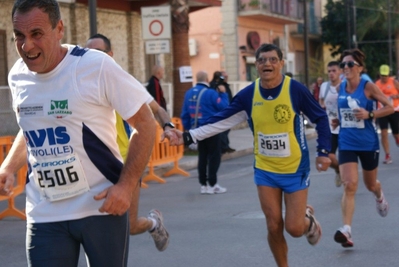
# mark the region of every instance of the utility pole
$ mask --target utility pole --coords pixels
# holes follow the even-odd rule
[[[305,57],[305,86],[309,88],[309,69],[308,71],[309,65],[309,47],[308,32],[308,28],[307,9],[307,0],[305,0],[303,1],[303,5],[304,13],[303,11],[304,19],[304,39]]]
[[[352,0],[353,14],[353,39],[354,47],[357,48],[358,48],[357,39],[357,31],[356,26],[357,28],[356,20],[357,16],[356,15],[356,9],[355,0]]]
[[[392,36],[391,19],[391,7],[390,0],[387,0],[387,5],[388,23],[388,42],[389,60],[389,66],[391,70],[392,68]]]
[[[90,36],[92,36],[97,33],[97,22],[96,15],[97,1],[95,0],[89,0],[89,9],[90,27]]]
[[[350,0],[347,0],[345,1],[346,5],[347,21],[347,49],[350,49],[351,47],[351,26],[350,9]]]

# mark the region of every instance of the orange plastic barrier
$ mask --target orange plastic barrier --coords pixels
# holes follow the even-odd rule
[[[25,210],[20,210],[15,207],[15,198],[19,195],[24,192],[25,188],[27,171],[27,165],[24,165],[17,173],[13,190],[13,194],[10,196],[0,196],[0,201],[8,200],[8,206],[5,210],[0,213],[0,219],[10,216],[14,216],[26,220]],[[3,162],[9,151],[15,138],[14,136],[5,136],[0,138],[0,162]]]
[[[157,131],[154,146],[148,165],[147,165],[149,169],[148,173],[142,180],[144,183],[143,187],[147,186],[145,182],[151,181],[155,181],[160,183],[164,183],[167,181],[154,173],[154,167],[165,164],[174,162],[173,168],[164,174],[162,175],[166,177],[176,174],[179,174],[187,177],[191,175],[179,167],[178,162],[183,156],[184,152],[184,145],[178,146],[170,146],[169,142],[166,138],[163,142],[160,141],[163,130],[157,123]],[[182,123],[180,118],[172,118],[172,122],[176,127],[177,129],[182,130],[183,128]]]

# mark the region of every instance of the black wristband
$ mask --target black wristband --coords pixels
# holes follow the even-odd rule
[[[185,132],[184,131],[183,136],[184,145],[187,146],[193,143],[194,143],[193,139],[190,133],[189,132]]]

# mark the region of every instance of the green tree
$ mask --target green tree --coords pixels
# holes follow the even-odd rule
[[[332,56],[340,55],[344,49],[348,49],[347,44],[348,44],[347,35],[348,23],[351,24],[355,21],[356,27],[355,31],[356,33],[357,44],[351,40],[351,48],[356,46],[366,54],[366,66],[369,74],[372,78],[376,77],[380,64],[389,64],[388,23],[388,10],[392,12],[391,21],[392,35],[391,37],[393,41],[395,35],[399,37],[399,19],[393,14],[397,9],[398,1],[391,0],[391,5],[388,9],[388,1],[374,0],[356,0],[356,18],[353,20],[353,5],[350,6],[350,13],[351,21],[348,22],[346,5],[346,1],[335,1],[329,0],[325,6],[326,16],[321,20],[322,34],[322,39],[323,43],[332,45],[330,50]],[[353,25],[351,25],[351,37],[353,34]],[[396,70],[394,62],[391,70]],[[395,58],[395,54],[393,50],[393,58]]]

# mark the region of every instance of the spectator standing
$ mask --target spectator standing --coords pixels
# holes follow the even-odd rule
[[[378,119],[378,124],[381,131],[381,143],[385,153],[385,158],[383,162],[385,164],[391,164],[392,162],[388,137],[388,126],[390,126],[392,134],[394,138],[396,145],[399,146],[399,83],[394,77],[390,77],[390,69],[388,65],[381,65],[379,71],[380,79],[375,82],[376,85],[382,92],[391,102],[394,108],[395,112],[387,116]]]
[[[164,226],[162,213],[158,210],[153,209],[149,213],[148,217],[138,217],[139,187],[137,187],[133,193],[132,201],[129,210],[130,234],[134,235],[143,233],[147,231],[151,234],[156,246],[159,251],[163,251],[167,248],[169,240],[169,234]],[[120,152],[125,162],[129,146],[129,140],[131,135],[128,123],[122,119],[118,112],[115,112],[116,116],[116,120],[117,140]],[[86,43],[87,48],[98,50],[103,52],[112,57],[113,55],[111,44],[111,41],[105,36],[101,34],[96,34],[90,37]],[[174,128],[174,125],[170,123],[171,119],[166,111],[158,105],[158,104],[152,97],[147,102],[162,128]]]
[[[331,161],[330,167],[333,168],[336,174],[335,177],[335,186],[340,187],[342,183],[339,171],[339,166],[338,161],[336,157],[336,151],[338,147],[338,142],[339,126],[333,128],[333,123],[338,120],[338,104],[337,100],[338,96],[339,86],[341,82],[340,78],[341,72],[338,61],[332,61],[328,63],[327,67],[329,82],[323,82],[320,89],[319,102],[321,106],[325,109],[329,119],[331,135],[331,148],[328,155]]]
[[[216,89],[220,86],[224,86],[227,94],[228,96],[229,103],[231,103],[233,97],[231,91],[230,86],[228,83],[228,76],[226,72],[224,71],[221,72],[219,71],[214,72],[214,73],[212,81],[210,83],[210,87]],[[227,153],[231,153],[235,151],[237,151],[236,150],[230,147],[230,144],[228,135],[230,131],[230,129],[220,134],[221,144],[221,148],[222,154]]]
[[[323,83],[323,79],[322,77],[318,77],[316,80],[316,81],[312,86],[312,91],[313,95],[317,102],[318,100],[319,102],[320,88],[321,84]]]
[[[207,71],[199,71],[196,76],[197,84],[186,92],[184,99],[181,117],[183,125],[185,130],[196,128],[204,124],[207,119],[218,112],[224,109],[228,104],[228,98],[223,85],[214,90],[209,87]],[[221,160],[221,152],[220,135],[215,135],[198,142],[198,166],[199,182],[201,186],[200,191],[201,194],[211,194],[224,193],[228,191],[217,183],[217,172],[219,168]]]
[[[283,55],[280,48],[272,44],[262,44],[255,53],[257,71],[260,77],[253,83],[238,92],[229,106],[207,120],[205,125],[184,133],[175,130],[180,137],[178,143],[170,143],[175,145],[188,144],[203,140],[226,130],[247,120],[254,135],[254,181],[257,187],[261,208],[265,215],[268,234],[267,239],[278,267],[288,267],[288,248],[284,233],[284,228],[292,237],[300,237],[306,235],[308,242],[312,245],[317,244],[321,237],[321,227],[314,215],[314,210],[307,202],[308,188],[310,184],[310,162],[303,121],[303,114],[307,115],[316,125],[318,140],[316,163],[317,170],[324,171],[329,167],[330,161],[327,154],[330,147],[330,133],[327,115],[305,86],[281,73],[284,65]],[[283,201],[285,205],[285,216],[283,216]]]
[[[341,177],[344,187],[344,191],[341,203],[343,226],[338,229],[334,236],[334,240],[345,248],[354,246],[351,230],[352,220],[355,208],[355,196],[358,186],[359,179],[358,168],[359,159],[361,163],[364,184],[369,191],[373,193],[376,203],[376,208],[379,215],[383,217],[387,216],[389,208],[388,203],[384,195],[380,181],[377,179],[379,150],[379,140],[374,123],[374,118],[378,118],[386,116],[394,112],[392,105],[375,84],[360,77],[361,72],[365,67],[365,55],[360,49],[350,49],[342,51],[340,67],[345,75],[345,81],[341,82],[338,98],[338,110],[340,124],[340,128],[338,144],[339,148],[339,165]],[[380,102],[384,106],[376,111],[376,101]]]
[[[166,102],[160,82],[161,79],[163,79],[164,73],[164,68],[158,65],[154,65],[152,71],[152,75],[149,80],[148,83],[147,88],[148,92],[152,95],[155,100],[163,109],[167,110],[167,106]]]

